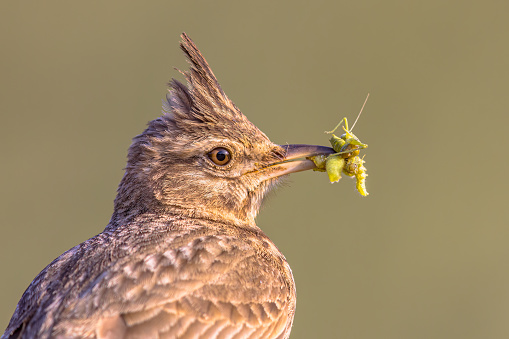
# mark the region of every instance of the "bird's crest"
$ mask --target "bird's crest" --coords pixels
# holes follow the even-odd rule
[[[180,46],[186,56],[191,67],[187,72],[181,72],[187,78],[188,86],[174,79],[169,83],[169,92],[163,106],[163,112],[166,116],[171,118],[180,130],[189,132],[206,131],[214,130],[220,124],[231,131],[242,128],[245,133],[249,131],[265,138],[264,134],[260,131],[246,118],[224,92],[207,62],[191,39],[184,32],[181,36],[182,40]]]

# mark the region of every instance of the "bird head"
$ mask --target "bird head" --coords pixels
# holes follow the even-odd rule
[[[169,84],[169,93],[163,103],[163,115],[148,123],[148,128],[141,134],[134,138],[129,150],[127,167],[115,200],[115,211],[110,224],[120,224],[144,213],[169,213],[236,224],[253,225],[264,196],[274,187],[283,175],[314,168],[314,162],[305,158],[319,154],[329,154],[334,152],[328,147],[305,145],[279,145],[272,143],[266,135],[247,119],[223,91],[211,69],[191,39],[183,33],[181,46],[190,64],[190,70],[183,73],[187,80],[187,86],[174,79]]]

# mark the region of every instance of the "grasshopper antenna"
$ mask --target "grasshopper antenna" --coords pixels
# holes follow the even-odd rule
[[[368,99],[370,94],[368,93],[366,98],[357,117],[350,130],[348,131],[352,131],[354,128],[358,120],[361,115],[365,105]]]

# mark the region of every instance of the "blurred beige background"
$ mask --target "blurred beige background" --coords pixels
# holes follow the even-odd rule
[[[130,139],[143,130],[146,122],[158,116],[169,78],[181,76],[172,67],[187,68],[178,46],[180,32],[187,32],[205,55],[227,94],[275,143],[329,144],[323,132],[333,127],[344,115],[353,121],[368,91],[372,95],[354,132],[369,145],[366,155],[369,197],[360,197],[350,179],[331,186],[323,173],[296,173],[288,184],[268,199],[257,221],[290,261],[297,282],[298,300],[292,338],[509,338],[509,225],[507,193],[507,142],[509,70],[509,4],[504,1],[370,1],[107,1],[4,1],[0,3],[1,72],[0,169],[0,326],[3,332],[21,294],[38,272],[62,252],[101,231],[108,222]]]

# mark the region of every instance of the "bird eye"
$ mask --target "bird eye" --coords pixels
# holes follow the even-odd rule
[[[211,161],[215,163],[216,165],[223,166],[229,163],[231,159],[231,155],[229,151],[224,148],[216,148],[207,154]]]

